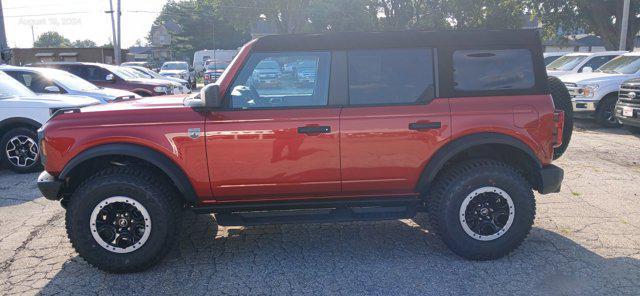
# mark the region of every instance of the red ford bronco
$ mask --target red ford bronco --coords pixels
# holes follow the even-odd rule
[[[438,234],[454,253],[472,260],[498,259],[516,248],[530,232],[535,214],[534,189],[542,194],[559,192],[564,171],[550,163],[563,140],[564,111],[556,110],[551,94],[560,82],[547,79],[538,31],[530,30],[424,32],[420,31],[310,34],[265,36],[247,43],[215,84],[208,85],[200,93],[185,97],[152,98],[57,112],[38,132],[44,169],[37,182],[45,198],[61,201],[66,210],[66,231],[77,252],[89,263],[108,272],[142,271],[161,259],[176,242],[183,209],[215,214],[218,225],[248,225],[412,218],[418,211],[428,211]],[[262,71],[267,65],[280,67],[280,71]],[[305,65],[303,73],[296,65]]]

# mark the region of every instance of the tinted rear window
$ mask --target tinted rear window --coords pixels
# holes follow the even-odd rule
[[[484,91],[507,90],[519,90],[532,88],[535,84],[535,77],[531,52],[526,49],[507,49],[503,50],[458,50],[453,53],[453,65],[454,71],[453,75],[454,89],[458,91]]]
[[[349,82],[349,101],[351,105],[400,104],[405,104],[431,100],[434,96],[434,83],[432,50],[427,48],[417,49],[395,49],[373,50],[356,50],[348,52]]]

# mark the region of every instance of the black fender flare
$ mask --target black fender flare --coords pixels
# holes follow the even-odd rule
[[[475,146],[490,144],[499,144],[511,146],[527,154],[538,169],[542,168],[542,164],[533,151],[527,144],[516,138],[508,135],[497,133],[478,133],[467,135],[454,140],[446,144],[437,151],[425,166],[416,186],[417,193],[421,191],[434,181],[437,175],[448,161],[463,151]]]
[[[199,200],[192,185],[187,176],[171,159],[159,152],[151,148],[133,144],[118,143],[101,145],[90,148],[80,153],[68,162],[60,174],[58,178],[64,180],[77,166],[86,161],[97,157],[111,155],[123,155],[138,158],[148,162],[157,167],[170,178],[186,201],[192,203],[199,203]]]
[[[8,118],[1,121],[0,122],[0,129],[1,129],[9,125],[18,124],[22,124],[32,126],[37,129],[41,127],[43,125],[42,124],[32,119],[23,117],[11,117],[13,118]]]

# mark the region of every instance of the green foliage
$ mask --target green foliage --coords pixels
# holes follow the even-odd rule
[[[608,50],[613,50],[618,48],[623,7],[624,0],[525,0],[525,5],[527,5],[533,13],[539,17],[544,24],[544,33],[546,37],[551,38],[557,37],[561,35],[581,33],[592,33],[601,37],[605,45]],[[629,50],[633,49],[633,38],[640,30],[640,1],[632,0],[630,4],[629,22],[626,48]]]
[[[91,40],[87,39],[83,40],[78,40],[74,41],[71,43],[71,47],[78,48],[88,48],[95,47],[97,46],[95,42]]]
[[[48,31],[38,36],[34,43],[34,47],[39,48],[47,48],[66,47],[70,47],[71,44],[69,39],[66,38],[60,34],[54,31]]]
[[[180,2],[170,1],[164,6],[160,14],[154,22],[154,25],[165,25],[170,31],[172,38],[171,44],[167,46],[172,50],[176,59],[191,61],[194,52],[203,49],[234,49],[239,47],[250,39],[247,31],[237,29],[231,24],[223,20],[217,7],[215,2],[210,0],[190,0]],[[151,34],[147,37],[151,41]]]

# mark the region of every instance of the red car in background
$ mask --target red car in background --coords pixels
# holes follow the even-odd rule
[[[60,69],[74,74],[99,86],[120,89],[130,91],[144,97],[172,94],[176,91],[179,91],[180,86],[170,82],[136,77],[125,71],[120,67],[106,64],[94,63],[64,62],[62,63],[40,63],[28,65],[35,67],[46,67]]]
[[[217,80],[222,74],[228,66],[230,64],[227,62],[219,62],[207,61],[207,65],[205,67],[205,71],[203,75],[205,85],[208,84],[216,82]]]

